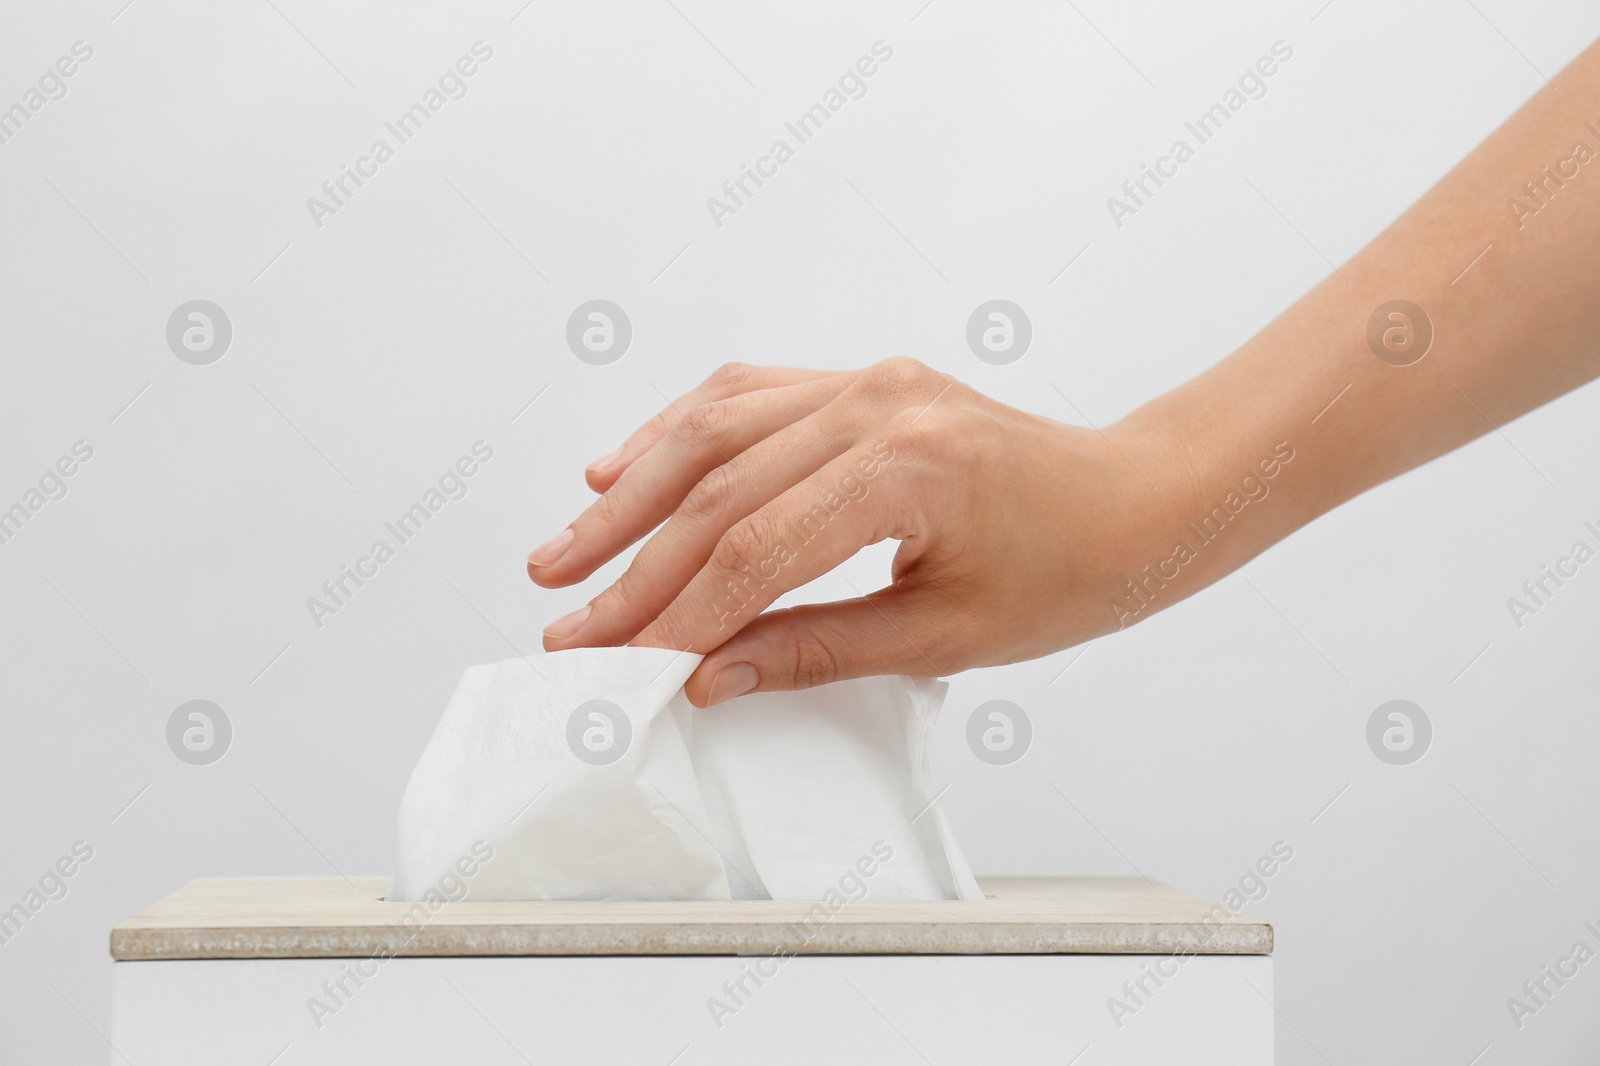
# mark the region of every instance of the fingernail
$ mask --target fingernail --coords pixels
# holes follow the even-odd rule
[[[547,567],[556,563],[566,553],[574,538],[574,530],[569,527],[534,550],[528,557],[528,564],[538,567]]]
[[[586,468],[586,473],[599,474],[604,473],[621,457],[622,449],[618,449],[590,463]]]
[[[709,694],[708,707],[746,693],[755,688],[759,681],[759,673],[753,664],[746,662],[738,662],[723,668],[712,681]]]
[[[574,635],[583,625],[591,613],[592,605],[587,605],[550,623],[543,631],[543,635],[559,640],[566,639]]]

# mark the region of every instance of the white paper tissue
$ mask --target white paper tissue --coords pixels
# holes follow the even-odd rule
[[[929,786],[927,739],[947,687],[941,682],[903,677],[863,678],[798,692],[755,694],[700,711],[681,692],[700,657],[660,648],[599,648],[539,655],[467,669],[410,778],[400,809],[398,863],[387,898],[414,901],[450,872],[471,869],[466,897],[477,900],[562,899],[819,899],[864,858],[873,869],[869,895],[880,899],[983,898]]]

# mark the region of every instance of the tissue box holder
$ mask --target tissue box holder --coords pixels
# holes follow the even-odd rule
[[[113,930],[112,1060],[180,1066],[228,1062],[283,1066],[350,1063],[714,1063],[813,1064],[821,1062],[1162,1064],[1201,1061],[1266,1066],[1273,1061],[1272,927],[1144,878],[979,878],[986,900],[888,901],[842,896],[830,901],[600,902],[457,902],[436,906],[384,902],[384,877],[199,879]]]

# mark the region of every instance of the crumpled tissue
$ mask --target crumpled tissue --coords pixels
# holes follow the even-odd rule
[[[947,687],[942,681],[895,676],[855,679],[795,692],[751,694],[704,710],[692,707],[681,688],[701,657],[661,648],[580,648],[467,669],[410,778],[400,807],[398,861],[387,899],[414,901],[448,877],[460,878],[472,900],[622,900],[820,899],[854,871],[872,870],[866,891],[878,899],[983,899],[930,786],[927,741]]]

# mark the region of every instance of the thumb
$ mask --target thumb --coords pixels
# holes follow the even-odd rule
[[[692,704],[703,708],[749,692],[797,690],[846,679],[879,674],[938,676],[961,668],[952,658],[948,634],[961,631],[935,603],[932,593],[891,588],[866,597],[768,612],[751,622],[727,642],[707,655],[684,686]]]

